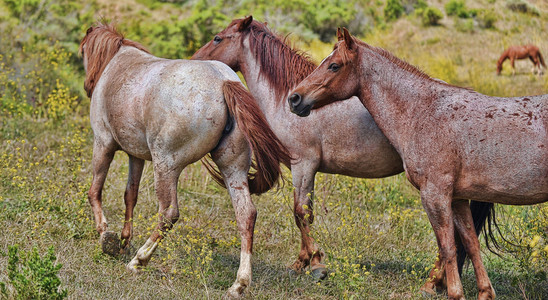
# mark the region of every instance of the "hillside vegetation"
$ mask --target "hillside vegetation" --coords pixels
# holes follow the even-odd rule
[[[531,74],[531,61],[516,61],[516,75],[512,77],[509,62],[505,63],[502,74],[497,77],[495,65],[500,54],[508,45],[534,43],[548,57],[548,2],[541,0],[386,0],[352,1],[332,0],[293,1],[203,0],[89,0],[0,0],[0,228],[0,299],[56,298],[87,299],[219,299],[233,282],[238,267],[240,242],[230,199],[226,191],[215,183],[200,162],[189,167],[181,174],[178,190],[181,218],[157,251],[145,273],[136,276],[127,272],[125,266],[131,257],[113,258],[102,253],[87,196],[91,180],[92,133],[89,124],[89,101],[83,90],[84,69],[76,50],[88,27],[101,18],[115,22],[127,38],[142,42],[154,55],[170,58],[187,58],[235,18],[251,15],[282,35],[287,35],[295,46],[306,50],[317,63],[332,51],[336,27],[343,26],[368,43],[385,48],[435,77],[456,85],[468,87],[485,94],[505,97],[548,93],[548,73],[541,76]],[[293,200],[290,172],[286,170],[287,182],[279,188],[254,199],[258,211],[253,262],[253,282],[246,292],[245,299],[421,299],[419,291],[435,259],[437,246],[434,235],[416,191],[406,180],[404,174],[384,179],[358,179],[335,175],[318,174],[316,178],[313,236],[325,252],[330,273],[328,279],[317,283],[309,274],[291,275],[285,270],[296,258],[301,245],[292,212]],[[529,207],[498,207],[498,220],[502,233],[514,246],[500,240],[508,249],[500,257],[487,251],[482,241],[483,259],[499,299],[548,299],[548,204]],[[128,169],[126,155],[119,152],[112,163],[103,194],[103,204],[110,230],[121,232],[124,208],[123,196]],[[156,224],[157,207],[152,166],[147,162],[141,183],[139,199],[135,212],[135,235],[131,256],[142,245]],[[472,300],[477,295],[473,270],[468,266],[462,276],[466,297]]]

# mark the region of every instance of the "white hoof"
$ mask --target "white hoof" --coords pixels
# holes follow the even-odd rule
[[[134,259],[126,266],[126,268],[129,272],[130,271],[135,274],[138,274],[142,272],[141,268],[143,267],[139,264],[138,260]]]
[[[244,287],[240,285],[236,286],[236,284],[229,288],[227,292],[223,298],[226,299],[240,299],[243,294],[245,287]]]

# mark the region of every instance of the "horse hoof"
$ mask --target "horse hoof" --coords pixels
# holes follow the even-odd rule
[[[286,269],[288,275],[291,276],[297,276],[302,273],[294,269],[289,267],[289,268]]]
[[[324,265],[318,265],[316,266],[311,268],[311,272],[313,277],[314,277],[318,280],[322,280],[326,278],[327,278],[328,272],[328,271]]]
[[[101,244],[103,253],[113,256],[117,256],[120,252],[120,240],[117,234],[111,231],[107,231],[103,233],[102,232],[100,239]]]
[[[127,247],[121,248],[120,249],[119,254],[122,256],[126,257],[130,255],[131,249],[130,245],[125,246]]]
[[[231,287],[232,288],[229,288],[225,295],[221,298],[224,300],[240,299],[242,295],[235,288]]]
[[[430,288],[428,288],[422,287],[420,290],[421,295],[425,298],[432,298],[437,296],[437,292],[434,290]]]
[[[133,261],[131,261],[126,267],[126,269],[134,274],[140,274],[142,271],[138,264]]]

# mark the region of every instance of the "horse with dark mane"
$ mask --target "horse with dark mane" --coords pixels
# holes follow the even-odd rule
[[[504,61],[510,59],[512,70],[512,74],[515,75],[515,67],[514,63],[516,59],[524,59],[529,58],[533,64],[532,73],[535,74],[535,70],[539,76],[542,72],[541,66],[546,68],[546,66],[543,58],[538,47],[529,43],[528,45],[514,45],[507,48],[502,54],[497,62],[497,75],[500,75]]]
[[[218,60],[225,63],[235,71],[241,71],[250,90],[273,130],[295,159],[290,162],[294,188],[294,213],[296,224],[301,234],[301,249],[297,259],[290,268],[299,273],[309,266],[313,274],[322,278],[328,273],[322,261],[323,254],[310,235],[310,226],[314,219],[312,202],[314,189],[314,179],[317,172],[340,174],[363,178],[378,178],[394,175],[403,171],[403,165],[399,155],[379,129],[370,114],[355,97],[312,112],[308,118],[298,118],[283,103],[291,90],[317,67],[308,57],[301,52],[292,48],[282,39],[270,31],[266,25],[250,17],[234,20],[223,30],[193,55],[192,59],[209,59]],[[493,204],[473,201],[471,205],[475,218],[476,227],[479,233],[485,221],[493,212]],[[463,247],[459,247],[459,265],[461,269],[466,255]],[[325,130],[324,124],[329,124],[329,130]],[[344,113],[344,121],[339,117]]]
[[[84,87],[91,100],[90,120],[94,135],[93,158],[93,179],[88,195],[103,246],[113,252],[128,252],[133,233],[132,219],[145,160],[151,160],[154,168],[155,188],[159,203],[159,218],[157,227],[127,266],[132,271],[137,272],[148,263],[158,244],[179,217],[177,186],[179,175],[186,166],[200,159],[209,153],[219,170],[210,169],[216,180],[224,184],[232,199],[241,238],[240,265],[236,280],[227,294],[238,297],[251,282],[251,258],[256,210],[249,193],[259,194],[270,189],[280,176],[280,162],[289,162],[290,156],[271,130],[252,97],[239,80],[236,74],[223,63],[164,59],[153,56],[140,44],[126,39],[110,24],[99,24],[88,29],[79,49],[82,55],[86,74]],[[125,196],[126,212],[121,244],[115,233],[107,231],[107,221],[102,210],[102,190],[110,164],[117,149],[126,152],[129,157],[129,174]],[[105,247],[108,241],[113,241],[119,245]],[[257,171],[249,172],[252,164]],[[256,160],[252,163],[252,154]]]
[[[439,258],[431,272],[429,281],[421,289],[432,294],[440,278],[445,277],[447,281],[447,291],[449,299],[465,299],[457,265],[454,234],[457,230],[474,267],[479,292],[478,299],[494,299],[495,293],[480,256],[480,249],[467,199],[513,205],[532,205],[548,201],[548,95],[506,98],[492,97],[435,80],[411,65],[399,59],[385,50],[373,47],[353,37],[345,30],[338,32],[339,41],[332,52],[317,69],[298,85],[288,99],[292,111],[302,117],[309,115],[311,110],[351,96],[358,96],[371,113],[376,123],[402,157],[408,179],[420,192],[421,200],[437,238],[439,253]]]

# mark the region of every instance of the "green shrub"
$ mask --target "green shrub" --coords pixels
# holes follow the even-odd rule
[[[398,19],[404,12],[404,8],[400,0],[388,0],[384,9],[384,13],[386,21],[390,21]]]
[[[55,263],[56,259],[53,247],[48,248],[47,254],[41,258],[36,247],[30,252],[23,252],[19,258],[19,250],[17,245],[8,247],[8,278],[15,291],[15,295],[9,295],[6,287],[6,283],[2,283],[0,290],[3,295],[8,298],[23,299],[62,299],[67,297],[67,290],[59,290],[61,282],[57,274],[63,265]]]
[[[443,13],[438,9],[434,7],[428,7],[423,10],[422,15],[422,23],[425,25],[430,26],[439,25],[439,19],[440,21],[443,17]]]
[[[460,19],[455,22],[455,27],[457,31],[462,32],[466,32],[471,33],[469,32],[474,32],[474,21],[471,19],[469,19],[463,20]]]
[[[483,9],[479,9],[481,10],[477,10],[476,19],[480,27],[483,28],[489,29],[494,28],[494,25],[498,18],[496,14],[491,10]]]
[[[467,18],[469,17],[469,13],[466,7],[464,0],[451,0],[445,4],[445,10],[448,16],[456,16],[460,18]]]
[[[507,3],[507,7],[511,10],[517,12],[525,13],[535,15],[539,17],[540,13],[539,9],[535,6],[524,0],[508,0]]]

